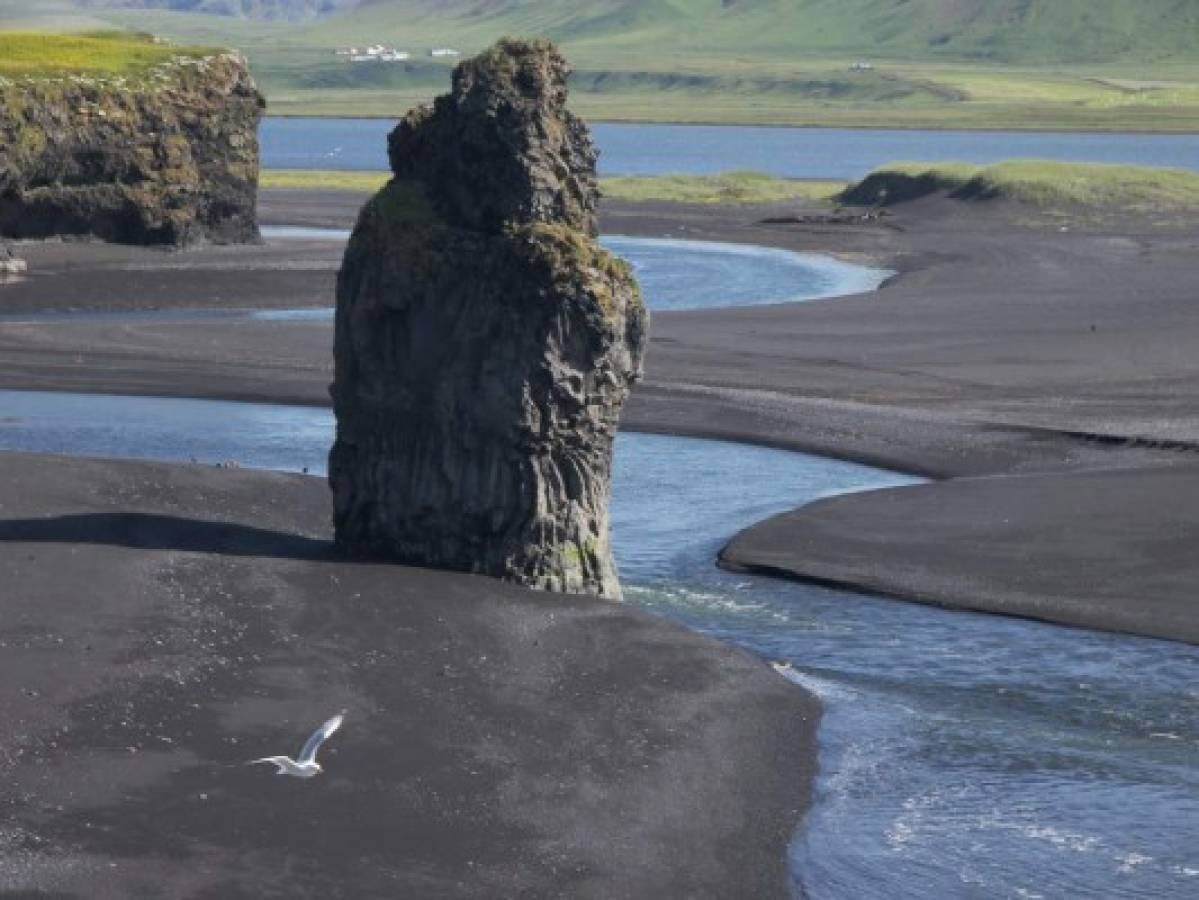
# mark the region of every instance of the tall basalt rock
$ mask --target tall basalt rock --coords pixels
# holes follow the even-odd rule
[[[393,180],[364,207],[347,249],[338,282],[333,397],[339,431],[330,459],[337,542],[350,554],[497,576],[544,589],[620,596],[610,548],[608,508],[613,442],[622,405],[641,370],[648,316],[629,266],[606,252],[596,241],[596,152],[586,127],[566,109],[568,65],[551,43],[507,40],[455,69],[452,93],[410,113],[389,137]]]
[[[257,129],[264,105],[243,57],[232,52],[202,56],[181,55],[136,78],[71,76],[0,81],[0,237],[88,236],[121,243],[183,245],[207,241],[227,243],[257,240],[256,201],[259,164]]]

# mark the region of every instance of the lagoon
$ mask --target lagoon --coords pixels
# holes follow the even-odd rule
[[[885,163],[904,160],[936,162],[957,161],[982,164],[1017,158],[1181,168],[1199,171],[1199,135],[939,131],[597,123],[592,127],[601,152],[599,167],[601,176],[684,174],[712,174],[734,170],[757,170],[784,178],[854,180]],[[390,119],[322,118],[266,118],[259,129],[264,169],[387,170],[386,136],[396,123]]]

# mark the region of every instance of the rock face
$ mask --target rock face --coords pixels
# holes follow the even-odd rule
[[[64,235],[90,236],[121,243],[184,245],[203,241],[234,242],[255,240],[258,167],[257,127],[264,105],[242,57],[232,53],[201,57],[180,56],[136,79],[42,78],[0,83],[0,237],[37,238]]]
[[[351,238],[338,281],[333,399],[339,428],[329,464],[338,544],[348,553],[497,576],[545,589],[620,596],[609,544],[608,506],[612,449],[620,409],[641,369],[648,313],[629,268],[597,245],[595,151],[586,127],[566,109],[567,64],[551,43],[508,41],[456,67],[452,93],[409,114],[389,138],[393,180],[365,206]]]

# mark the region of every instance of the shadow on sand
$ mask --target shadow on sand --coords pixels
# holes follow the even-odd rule
[[[0,542],[63,543],[99,544],[134,549],[207,553],[241,557],[261,557],[310,561],[325,561],[345,559],[338,554],[332,541],[233,523],[189,519],[164,515],[132,513],[95,513],[57,516],[49,518],[0,520]]]

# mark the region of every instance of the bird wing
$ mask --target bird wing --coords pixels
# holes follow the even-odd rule
[[[291,762],[290,758],[283,756],[273,756],[248,761],[247,765],[259,764],[264,763],[269,763],[278,766],[282,766],[287,762]]]
[[[308,738],[303,747],[297,760],[297,764],[304,765],[314,762],[317,752],[324,741],[328,739],[342,724],[345,713],[334,716],[328,720]]]

